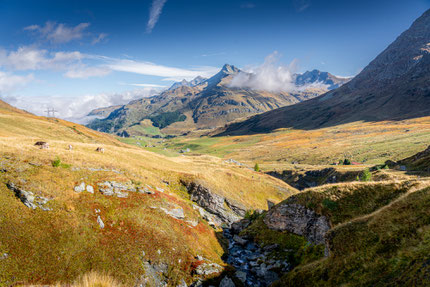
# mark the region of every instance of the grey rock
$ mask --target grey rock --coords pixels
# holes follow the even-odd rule
[[[276,205],[275,204],[275,203],[269,200],[267,200],[267,202],[268,210],[269,210]]]
[[[44,206],[49,200],[49,199],[44,197],[35,195],[32,191],[27,191],[18,187],[13,183],[8,183],[7,185],[8,189],[9,189],[14,192],[16,197],[20,199],[23,204],[29,208],[34,209],[38,207],[43,210],[46,211],[52,210],[51,209]]]
[[[86,191],[90,193],[94,193],[94,189],[93,186],[89,185],[86,186]]]
[[[244,217],[246,213],[246,207],[239,203],[231,199],[225,198],[225,201],[227,205],[233,212],[241,217]]]
[[[182,279],[180,283],[180,284],[177,285],[177,287],[188,287],[188,286],[184,280]]]
[[[248,240],[244,239],[241,237],[237,235],[234,235],[233,240],[239,244],[244,246],[245,245],[248,243]]]
[[[195,273],[198,275],[209,276],[207,275],[215,274],[221,272],[222,268],[221,266],[215,263],[204,263],[200,265],[195,269]]]
[[[157,187],[156,186],[156,190],[160,192],[164,192],[165,190],[161,188]]]
[[[203,280],[202,282],[199,278],[198,280],[194,282],[189,286],[192,287],[202,287],[203,285]]]
[[[127,198],[129,194],[125,191],[131,191],[135,190],[134,187],[121,183],[119,183],[115,181],[106,181],[102,183],[98,183],[99,189],[101,193],[108,196],[112,196],[114,195],[120,198]]]
[[[294,203],[294,198],[290,199],[288,202],[280,204],[269,210],[264,220],[265,224],[272,229],[282,231],[288,231],[295,234],[303,236],[312,243],[317,244],[325,244],[325,235],[330,228],[329,222],[325,216],[317,214],[312,210],[308,209],[300,204]]]
[[[192,227],[196,227],[198,224],[199,223],[198,220],[187,220],[186,222]]]
[[[104,223],[99,215],[97,217],[97,222],[99,225],[102,230],[105,226]]]
[[[227,276],[225,276],[221,281],[219,285],[219,287],[235,287],[235,285],[233,281]]]
[[[167,269],[168,265],[163,263],[159,264],[151,264],[151,263],[147,261],[143,263],[143,267],[145,274],[141,276],[141,277],[138,282],[137,286],[158,286],[162,287],[167,286]]]
[[[242,219],[242,220],[235,222],[231,225],[231,230],[233,234],[238,234],[244,229],[249,226],[250,222],[251,224],[250,220],[246,219]]]
[[[123,192],[118,190],[115,190],[115,195],[119,198],[126,198],[128,197],[128,193],[127,192]]]
[[[0,260],[3,260],[8,258],[9,256],[9,254],[8,253],[4,253],[0,255]]]
[[[74,191],[79,193],[85,191],[85,187],[86,187],[84,182],[81,182],[81,184],[74,187]]]
[[[235,275],[240,281],[244,283],[245,281],[246,283],[247,274],[245,272],[241,271],[236,271]]]
[[[149,194],[154,194],[153,190],[152,192],[148,187],[138,187],[137,191],[138,193]]]
[[[219,226],[219,222],[229,225],[236,221],[240,220],[241,216],[237,214],[231,209],[227,206],[225,198],[213,192],[208,188],[199,183],[191,182],[182,182],[186,187],[191,196],[191,200],[195,202],[202,208],[207,212],[214,216],[211,221],[212,222]]]
[[[161,207],[159,208],[162,210],[168,215],[176,219],[180,219],[181,220],[185,218],[184,212],[182,208],[178,206],[179,207],[172,208],[174,209],[169,209]]]

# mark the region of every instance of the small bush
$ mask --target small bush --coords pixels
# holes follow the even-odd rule
[[[60,158],[58,157],[56,157],[56,159],[52,161],[52,166],[55,167],[69,168],[72,166],[69,164],[62,163]]]
[[[52,166],[55,167],[59,167],[61,164],[61,160],[58,156],[56,159],[52,161]]]
[[[346,165],[351,165],[351,163],[350,159],[344,159],[343,164]]]
[[[370,169],[367,169],[362,172],[360,180],[364,182],[370,181],[372,177],[372,175],[370,171],[368,170]]]
[[[257,172],[261,171],[260,170],[258,163],[256,163],[254,167],[254,170]]]
[[[262,214],[254,210],[247,210],[245,214],[244,218],[252,221],[258,219]]]

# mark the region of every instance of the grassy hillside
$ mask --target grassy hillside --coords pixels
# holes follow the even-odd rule
[[[430,140],[430,117],[399,121],[365,122],[359,122],[313,130],[282,129],[272,133],[240,136],[212,137],[178,137],[156,145],[160,147],[178,151],[185,148],[190,148],[193,154],[208,154],[224,158],[232,158],[252,166],[257,163],[265,170],[290,169],[292,162],[310,165],[329,165],[345,159],[371,165],[383,163],[387,160],[398,160],[412,155],[426,148]]]
[[[249,227],[242,231],[241,236],[249,236],[263,247],[278,244],[278,252],[271,255],[286,260],[292,264],[293,269],[282,276],[273,286],[427,286],[430,282],[428,275],[430,271],[427,254],[430,249],[429,230],[430,182],[426,179],[416,180],[394,181],[381,182],[333,184],[307,190],[288,199],[283,204],[291,203],[298,204],[329,218],[331,228],[326,235],[327,244],[330,251],[328,257],[324,257],[323,246],[309,244],[303,237],[284,231],[271,230],[265,224],[262,217],[255,219]]]
[[[0,192],[0,261],[0,285],[9,285],[14,283],[51,284],[57,282],[73,282],[80,276],[91,271],[107,273],[120,282],[131,286],[144,272],[143,263],[148,260],[154,263],[165,263],[169,267],[166,272],[170,285],[175,286],[183,279],[191,283],[196,262],[195,256],[201,255],[211,262],[222,264],[221,257],[224,251],[215,231],[203,220],[195,209],[184,186],[180,183],[181,179],[201,180],[214,192],[239,203],[249,209],[266,209],[266,197],[277,203],[296,191],[281,181],[245,168],[224,162],[220,159],[208,156],[167,158],[120,142],[110,136],[61,120],[37,117],[3,105],[0,111]],[[103,195],[98,184],[106,181],[114,181],[138,188],[147,188],[152,194],[141,193],[130,191],[127,198]],[[7,185],[11,183],[23,190],[32,192],[35,196],[49,199],[43,206],[49,210],[27,208]],[[94,193],[73,191],[82,182],[93,187]],[[176,219],[164,212],[182,209],[186,218]],[[40,140],[49,142],[49,149],[40,149],[33,144]],[[104,228],[99,227],[98,216],[104,222]],[[95,151],[97,147],[104,147],[105,153]],[[68,150],[69,143],[73,146],[73,150]]]

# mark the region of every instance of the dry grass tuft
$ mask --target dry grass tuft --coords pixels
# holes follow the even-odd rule
[[[77,280],[72,284],[72,287],[122,287],[123,285],[112,277],[104,273],[100,273],[93,271],[84,275]],[[62,285],[58,285],[56,286],[60,286]]]

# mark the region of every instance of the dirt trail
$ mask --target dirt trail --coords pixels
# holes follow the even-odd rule
[[[426,180],[427,181],[418,181],[416,182],[417,184],[411,187],[408,191],[386,205],[378,209],[371,213],[356,217],[351,220],[342,223],[337,225],[328,232],[332,232],[337,229],[341,228],[346,225],[349,224],[363,220],[365,220],[380,213],[381,212],[389,208],[394,204],[402,200],[411,194],[415,192],[423,189],[430,186],[430,181]]]

